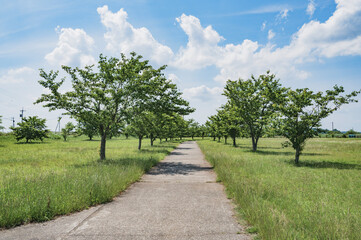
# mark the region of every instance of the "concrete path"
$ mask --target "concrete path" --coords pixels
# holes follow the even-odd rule
[[[0,232],[0,239],[82,239],[189,239],[252,239],[249,235],[245,234],[242,227],[238,224],[233,214],[233,208],[226,196],[222,185],[216,182],[216,176],[208,162],[204,161],[204,156],[195,142],[186,142],[182,144],[140,180],[110,203],[93,207],[87,210],[44,223],[31,224]]]

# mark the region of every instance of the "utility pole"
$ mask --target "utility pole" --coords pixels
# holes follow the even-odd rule
[[[62,118],[63,117],[58,117],[58,121],[55,131],[56,134],[57,130],[60,132],[61,129],[60,122]]]
[[[20,109],[20,115],[21,121],[23,121],[25,109],[24,111],[23,107],[21,111]]]
[[[15,118],[13,116],[11,120],[12,120],[12,124],[14,128],[15,126]]]

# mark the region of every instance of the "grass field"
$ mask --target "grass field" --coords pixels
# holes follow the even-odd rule
[[[258,232],[258,236],[263,239],[360,239],[361,233],[361,139],[323,139],[318,138],[308,140],[304,153],[300,158],[300,166],[295,166],[293,162],[294,152],[292,148],[281,148],[281,143],[285,139],[260,139],[258,153],[251,152],[251,139],[239,139],[237,148],[208,140],[199,140],[198,142],[207,159],[215,167],[219,180],[223,182],[230,197],[234,199],[238,207],[237,212],[252,225],[249,232]]]
[[[114,139],[107,141],[107,160],[99,162],[99,149],[100,141],[88,141],[84,138],[71,138],[68,142],[46,139],[44,143],[22,144],[17,144],[14,138],[10,136],[0,136],[0,228],[6,228],[33,221],[43,221],[51,219],[55,216],[81,210],[93,205],[110,201],[131,183],[139,179],[142,174],[162,159],[177,146],[178,142],[169,142],[157,143],[151,148],[148,140],[143,141],[143,147],[142,151],[137,151],[137,139]]]

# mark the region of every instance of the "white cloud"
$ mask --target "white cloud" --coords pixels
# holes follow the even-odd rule
[[[266,23],[268,22],[264,21],[266,22],[263,22],[261,27],[261,31],[264,31],[266,27]]]
[[[56,66],[63,65],[79,65],[82,67],[89,65],[95,64],[95,60],[91,54],[94,46],[94,40],[82,29],[62,28],[60,31],[58,26],[55,30],[59,33],[59,39],[56,48],[51,52],[46,55],[45,58],[49,63]]]
[[[281,10],[278,16],[278,17],[282,19],[286,19],[288,17],[289,9],[286,8],[286,9]]]
[[[315,0],[309,0],[309,3],[307,7],[306,12],[310,17],[312,17],[316,9],[316,5],[314,1]]]
[[[178,76],[176,74],[172,73],[168,74],[168,79],[172,80],[172,82],[178,84],[180,82]]]
[[[274,38],[275,37],[275,33],[271,30],[269,30],[268,33],[268,40],[270,40]]]
[[[289,6],[287,5],[283,5],[278,4],[274,5],[262,6],[261,7],[254,9],[244,11],[230,14],[225,15],[227,16],[232,16],[243,15],[258,14],[271,13],[283,11]]]
[[[170,61],[173,56],[172,50],[167,46],[163,45],[156,41],[148,29],[143,27],[141,28],[134,28],[127,20],[128,14],[122,9],[115,13],[111,12],[106,5],[97,9],[101,19],[102,24],[106,27],[107,31],[104,35],[108,50],[119,54],[119,52],[127,54],[134,51],[148,59],[152,60],[160,64],[164,64]]]
[[[270,70],[280,78],[293,79],[306,79],[310,74],[296,67],[305,62],[316,61],[337,56],[356,55],[361,55],[361,11],[361,0],[336,0],[337,6],[336,10],[330,18],[326,22],[312,21],[305,24],[292,36],[290,44],[279,48],[272,44],[261,45],[257,42],[246,39],[240,44],[228,44],[221,47],[220,42],[223,38],[210,26],[202,27],[198,18],[191,16],[182,15],[178,20],[181,27],[188,36],[188,43],[186,48],[181,48],[173,65],[175,67],[187,69],[198,69],[213,65],[220,69],[220,73],[214,79],[223,83],[228,79],[248,78],[251,74],[258,75],[265,72],[266,70]],[[269,37],[273,37],[273,32],[269,32]],[[282,14],[286,15],[287,11]]]
[[[223,88],[218,87],[210,88],[204,85],[202,85],[200,86],[191,88],[187,88],[183,90],[183,92],[184,98],[190,100],[196,98],[204,100],[211,99],[216,95],[220,96],[223,91]]]
[[[220,53],[220,49],[217,44],[224,39],[210,26],[203,28],[200,23],[199,19],[190,15],[188,16],[183,13],[181,17],[176,19],[179,23],[184,32],[188,35],[188,42],[186,47],[180,49],[176,57],[174,62],[171,63],[171,65],[176,67],[188,69],[195,69],[208,66],[214,64],[217,58]]]
[[[21,83],[26,82],[27,79],[36,78],[37,72],[37,71],[29,67],[20,67],[22,68],[13,69],[9,69],[4,75],[0,76],[0,83],[5,84],[17,83]]]

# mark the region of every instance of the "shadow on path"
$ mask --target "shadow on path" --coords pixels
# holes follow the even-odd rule
[[[164,174],[169,175],[187,175],[193,172],[204,171],[209,171],[213,169],[212,167],[202,167],[198,165],[190,164],[179,163],[169,162],[160,162],[155,169],[153,169],[147,174],[152,175],[160,175]]]

